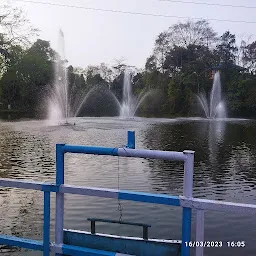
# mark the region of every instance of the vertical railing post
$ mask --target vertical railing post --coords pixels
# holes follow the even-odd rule
[[[193,192],[193,182],[194,162],[194,151],[191,151],[187,150],[182,152],[186,155],[186,159],[184,163],[184,180],[183,195],[188,198],[192,198]],[[188,244],[190,242],[191,238],[191,228],[192,210],[191,208],[183,207],[183,211],[182,230],[182,248],[181,255],[184,256],[190,256],[190,248]]]
[[[91,220],[91,234],[95,234],[96,232],[95,220]]]
[[[64,218],[64,194],[57,191],[56,196],[56,205],[55,226],[55,243],[59,245],[63,245],[63,238]],[[57,144],[56,147],[56,185],[59,186],[63,184],[64,184],[64,152],[61,148],[65,145],[63,144]],[[56,256],[60,256],[63,254],[56,253]]]
[[[44,191],[44,222],[43,239],[43,256],[50,256],[50,192],[48,191]]]
[[[148,227],[147,226],[143,226],[143,238],[144,240],[148,240]]]
[[[196,213],[196,241],[199,242],[199,243],[204,241],[204,210],[197,210]],[[196,256],[203,256],[204,252],[204,247],[202,246],[197,246],[196,249]]]
[[[133,149],[135,149],[135,131],[128,131],[128,142],[127,147]]]

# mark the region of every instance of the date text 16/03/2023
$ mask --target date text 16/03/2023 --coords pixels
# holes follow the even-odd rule
[[[185,242],[185,246],[188,247],[192,247],[190,248],[197,247],[214,247],[218,248],[226,246],[229,247],[233,248],[237,248],[241,247],[242,248],[246,246],[245,241],[191,241],[189,242]]]

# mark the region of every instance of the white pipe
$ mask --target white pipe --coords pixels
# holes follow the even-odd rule
[[[187,150],[183,151],[183,152],[186,157],[186,159],[184,165],[184,182],[183,191],[183,195],[188,198],[192,198],[193,190],[193,182],[194,164],[194,151]]]
[[[196,213],[196,242],[204,242],[204,210],[197,210]],[[200,243],[199,246],[196,246],[196,256],[203,256],[204,254],[204,246],[200,246]]]
[[[83,195],[94,196],[108,198],[118,198],[118,191],[114,189],[95,188],[93,187],[81,187],[79,186],[65,185],[64,184],[60,186],[60,192],[62,193],[66,193]]]
[[[64,220],[64,194],[59,192],[57,193],[56,194],[56,207],[55,232],[55,241],[57,245],[59,244],[63,244],[63,238]]]
[[[248,204],[236,203],[221,201],[204,199],[192,198],[187,198],[183,196],[180,196],[180,205],[183,207],[188,207],[193,209],[208,210],[224,212],[240,213],[247,214],[256,214],[256,205],[252,204]]]
[[[136,149],[122,148],[118,148],[118,156],[127,157],[149,158],[152,159],[158,159],[178,161],[185,161],[186,159],[186,155],[182,152],[163,151],[153,150],[142,150]]]

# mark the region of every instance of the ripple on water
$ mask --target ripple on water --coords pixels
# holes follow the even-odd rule
[[[188,119],[148,119],[120,120],[116,118],[77,118],[75,126],[49,126],[43,121],[0,123],[0,176],[4,178],[29,179],[54,182],[55,178],[55,143],[62,143],[120,147],[126,144],[127,130],[136,130],[136,147],[141,148],[180,151],[191,149],[196,151],[195,156],[194,197],[256,204],[256,130],[254,121],[230,120],[220,123],[198,118]],[[66,170],[65,177],[65,182],[69,184],[113,188],[118,188],[118,172],[119,174],[119,188],[140,191],[178,195],[183,194],[183,165],[179,163],[172,163],[165,161],[156,161],[140,159],[128,159],[103,156],[77,155],[72,154],[65,157]],[[36,239],[42,236],[43,209],[42,204],[42,193],[6,188],[0,188],[0,208],[1,212],[0,221],[1,232],[8,234],[15,234]],[[122,207],[122,218],[127,221],[144,222],[151,224],[149,236],[157,238],[181,239],[181,208],[171,207],[133,202],[121,201]],[[255,248],[253,239],[256,235],[253,224],[255,220],[254,216],[248,216],[210,212],[206,211],[205,232],[206,240],[246,240],[246,246],[243,250],[243,255],[254,255]],[[118,200],[82,196],[66,195],[65,200],[65,228],[90,230],[88,217],[119,219]],[[141,236],[141,230],[130,227],[100,223],[96,225],[99,231],[117,234]],[[217,255],[242,255],[240,251],[222,248]],[[52,194],[52,232],[54,227],[55,198]],[[3,255],[25,255],[20,252],[12,252],[2,248]],[[207,255],[211,256],[216,255],[216,249],[206,249]],[[195,218],[193,214],[193,235],[195,230]]]

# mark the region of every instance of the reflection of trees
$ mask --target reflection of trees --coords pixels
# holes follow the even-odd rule
[[[191,122],[178,122],[180,123],[162,124],[153,126],[146,132],[145,137],[144,144],[146,148],[163,150],[176,151],[182,151],[186,149],[196,150],[195,161],[196,166],[203,161],[203,151],[207,150],[207,140],[203,134],[206,123],[200,123],[202,124]],[[183,162],[154,161],[155,164],[152,169],[153,175],[152,173],[150,177],[154,187],[164,187],[169,193],[174,187],[177,193],[182,193],[183,185],[183,177],[184,173],[183,168]],[[203,180],[197,174],[198,170],[195,167],[195,182]],[[202,134],[199,137],[197,133]],[[157,176],[157,183],[155,180]]]
[[[42,205],[43,201],[43,196],[42,192],[38,191],[23,190],[10,188],[2,188],[1,191],[2,202],[1,203],[1,216],[0,220],[1,232],[4,234],[14,235],[15,236],[28,238],[41,240],[43,216],[43,209]],[[22,249],[16,248],[5,248],[5,250],[0,249],[0,255],[5,252],[7,253],[2,255],[10,255],[10,252],[20,251]],[[26,253],[21,254],[27,255]]]
[[[255,153],[256,149],[256,136],[255,123],[249,122],[235,121],[205,120],[195,121],[191,120],[177,123],[158,124],[151,127],[146,132],[143,143],[146,148],[163,150],[180,151],[187,149],[195,150],[195,164],[194,185],[195,189],[201,187],[211,187],[222,184],[229,184],[232,179],[242,181],[254,182],[256,175],[255,171],[256,161]],[[153,186],[158,188],[161,186],[169,192],[174,188],[182,192],[183,168],[182,164],[160,161],[155,161],[154,164],[150,162],[151,170],[150,178]],[[222,192],[227,190],[229,186],[221,187]],[[211,189],[208,193],[215,189]]]
[[[55,173],[55,153],[51,152],[49,142],[46,136],[42,135],[34,135],[30,133],[13,131],[8,127],[4,127],[0,133],[0,177],[5,178],[21,178],[44,179],[44,176],[48,176]],[[40,177],[38,177],[37,173],[40,173]]]
[[[48,180],[54,179],[55,173],[55,159],[54,161],[55,152],[50,148],[48,138],[43,134],[34,134],[28,131],[24,132],[20,132],[12,130],[12,124],[8,125],[1,125],[0,134],[0,178],[10,178],[32,180]],[[36,239],[41,239],[42,230],[43,210],[43,194],[40,192],[29,190],[21,190],[10,188],[0,188],[1,197],[0,198],[1,212],[0,225],[2,234],[8,234]],[[6,255],[10,255],[10,251],[9,248]],[[13,126],[15,129],[15,122]]]
[[[223,143],[224,141],[225,134],[226,122],[221,120],[213,121],[215,120],[208,122],[207,127],[206,127],[208,130],[208,134],[209,154],[209,160],[211,164],[211,165],[218,164],[218,153],[219,149]]]
[[[220,140],[220,137],[216,137],[215,142],[218,146],[217,151],[215,148],[216,159],[213,166],[214,167],[214,171],[212,175],[212,180],[216,183],[228,183],[232,180],[245,181],[254,182],[255,177],[256,179],[255,168],[256,158],[254,157],[256,148],[255,147],[255,124],[248,122],[243,123],[239,122],[227,122],[226,125],[226,131],[223,137]]]
[[[183,181],[183,166],[181,163],[165,161],[161,160],[149,160],[149,166],[151,171],[150,175],[150,179],[152,182],[153,189],[161,193],[170,193],[176,195],[182,194],[182,192],[183,186],[181,185]]]

